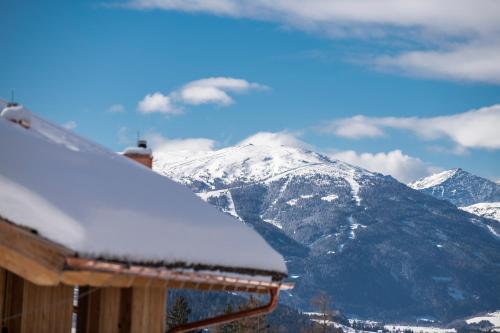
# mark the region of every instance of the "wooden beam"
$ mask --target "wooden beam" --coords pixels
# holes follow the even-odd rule
[[[155,333],[162,333],[165,331],[166,317],[166,299],[167,295],[166,288],[146,287],[133,287],[131,292],[130,325],[130,330],[126,333],[144,333],[148,332]]]
[[[74,255],[74,253],[63,247],[44,239],[37,235],[23,228],[16,226],[9,222],[0,218],[0,266],[38,285],[54,286],[59,284],[59,277],[64,266],[66,257]]]
[[[78,293],[80,294],[77,311],[77,333],[88,333],[99,332],[120,333],[120,309],[121,289],[117,288],[104,288],[82,287],[81,288]]]
[[[61,274],[60,278],[62,283],[69,285],[89,286],[98,287],[129,287],[133,284],[135,277],[130,275],[113,273],[102,272],[82,271],[66,271]]]
[[[104,276],[104,281],[106,281],[106,273],[113,274],[114,278],[109,281],[107,285],[114,286],[115,280],[119,282],[119,277],[129,276],[133,278],[131,285],[136,286],[144,286],[155,285],[162,286],[163,281],[168,281],[168,286],[174,286],[178,288],[203,289],[208,285],[215,286],[207,288],[211,290],[230,290],[235,291],[246,290],[250,288],[254,288],[261,292],[266,292],[270,289],[280,288],[284,290],[293,288],[293,284],[279,281],[257,279],[250,276],[228,276],[224,273],[216,274],[205,272],[190,271],[170,269],[163,267],[145,266],[115,262],[73,257],[70,257],[66,259],[65,270],[62,275],[62,278],[65,283],[74,283],[75,279],[87,279],[89,285],[102,285],[103,281],[100,280],[100,276]],[[96,281],[92,281],[91,276],[82,276],[91,274],[91,272],[95,272]],[[131,283],[127,279],[127,283]]]

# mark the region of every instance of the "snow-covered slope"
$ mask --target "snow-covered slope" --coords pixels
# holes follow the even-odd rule
[[[485,321],[489,321],[492,325],[492,331],[499,332],[500,332],[500,311],[496,311],[494,312],[488,313],[484,315],[472,317],[465,320],[469,324],[479,323]]]
[[[458,169],[451,169],[453,170],[449,170],[438,173],[432,175],[418,180],[414,182],[409,184],[409,186],[417,190],[420,190],[440,185],[454,175],[460,170]]]
[[[408,185],[409,186],[424,193],[429,194],[439,199],[446,200],[457,206],[467,206],[478,203],[485,202],[495,202],[500,201],[500,185],[492,181],[469,173],[459,168],[451,170],[445,171],[419,180]]]
[[[500,202],[494,202],[490,203],[489,202],[485,203],[480,203],[468,206],[462,207],[458,207],[461,209],[470,213],[487,218],[493,219],[499,221],[500,223]]]
[[[41,235],[65,246],[85,256],[101,256],[109,259],[156,262],[187,267],[197,265],[208,267],[241,268],[286,273],[286,268],[282,256],[275,251],[252,229],[208,205],[198,198],[187,188],[155,173],[139,164],[80,137],[71,132],[50,123],[25,110],[21,112],[30,114],[31,128],[26,129],[0,116],[0,216],[17,224],[34,229]]]
[[[327,157],[308,150],[292,147],[268,145],[255,145],[251,143],[227,148],[212,152],[198,153],[195,157],[182,159],[177,156],[171,159],[170,154],[155,153],[154,169],[161,174],[195,188],[200,192],[219,190],[261,182],[269,184],[283,179],[287,179],[291,176],[301,176],[305,177],[323,175],[331,177],[337,177],[345,181],[351,189],[352,198],[359,204],[360,199],[358,195],[363,177],[373,177],[373,173],[337,160],[332,160]]]

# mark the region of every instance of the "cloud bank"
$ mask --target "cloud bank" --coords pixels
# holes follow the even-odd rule
[[[285,131],[280,132],[259,132],[255,134],[248,137],[237,144],[238,145],[246,145],[251,144],[259,146],[260,145],[277,147],[281,146],[285,146],[299,148],[310,149],[313,147],[298,138],[301,133],[296,133]]]
[[[119,6],[140,10],[170,10],[194,13],[201,13],[238,18],[247,18],[275,22],[284,26],[337,38],[365,38],[380,39],[389,38],[410,41],[415,50],[400,50],[398,54],[389,56],[378,54],[372,64],[376,67],[426,77],[500,83],[500,64],[498,60],[498,46],[500,42],[500,21],[497,16],[500,11],[500,2],[496,0],[410,0],[404,1],[382,0],[308,0],[184,0],[131,0],[124,5]]]
[[[477,43],[466,44],[438,51],[413,51],[404,53],[394,56],[381,56],[375,60],[375,66],[385,70],[396,72],[400,71],[404,74],[423,77],[440,78],[465,81],[479,81],[500,84],[500,38],[495,44]]]
[[[384,130],[389,128],[406,130],[414,133],[426,140],[434,140],[446,138],[454,142],[459,150],[470,148],[500,149],[500,133],[499,129],[500,119],[500,105],[495,105],[452,115],[422,118],[416,117],[368,117],[360,115],[352,117],[332,121],[322,126],[319,130],[326,133],[332,133],[338,136],[352,139],[380,137],[386,134]]]
[[[254,90],[264,90],[269,88],[267,86],[242,79],[227,77],[212,77],[189,82],[179,89],[170,92],[166,95],[160,92],[146,95],[138,104],[138,110],[142,113],[146,114],[151,113],[161,113],[173,115],[182,113],[185,106],[193,106],[205,104],[212,104],[220,106],[227,106],[233,104],[235,100],[229,95],[232,93],[242,93]]]
[[[199,152],[212,151],[216,143],[215,141],[210,139],[204,138],[193,138],[173,139],[167,138],[156,132],[152,132],[145,135],[145,139],[147,139],[149,146],[156,152],[164,153],[181,152]]]
[[[403,183],[407,183],[434,173],[442,170],[441,169],[428,164],[418,158],[403,154],[401,150],[394,150],[387,153],[381,152],[373,154],[371,153],[360,153],[350,150],[329,154],[330,157],[336,159],[355,165],[359,166],[368,170],[381,173],[386,175],[390,175]]]

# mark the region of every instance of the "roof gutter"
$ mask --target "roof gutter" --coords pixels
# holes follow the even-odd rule
[[[278,300],[279,288],[270,288],[269,291],[269,301],[266,305],[252,309],[243,310],[238,312],[223,315],[186,324],[175,327],[167,331],[167,333],[181,333],[188,332],[194,330],[223,324],[235,321],[240,319],[258,316],[267,314],[271,312],[275,309],[278,304]]]
[[[187,282],[192,282],[196,285],[201,284],[216,285],[229,287],[231,286],[236,287],[235,291],[258,291],[265,292],[272,289],[281,290],[293,289],[293,283],[277,281],[266,281],[251,276],[232,274],[225,274],[222,272],[199,272],[187,270],[174,270],[161,267],[148,267],[106,262],[97,260],[71,257],[73,258],[66,258],[65,273],[76,272],[96,272],[117,274],[127,276],[131,278],[131,286],[135,277],[142,277],[167,281],[179,282],[176,286],[183,288]],[[92,281],[88,281],[87,284],[92,286]]]

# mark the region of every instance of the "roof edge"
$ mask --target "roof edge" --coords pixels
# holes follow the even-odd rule
[[[285,289],[292,289],[294,284],[259,278],[254,275],[247,275],[240,273],[236,273],[229,275],[225,272],[217,271],[192,271],[188,269],[170,269],[163,266],[153,267],[90,259],[75,257],[69,257],[66,261],[62,277],[63,282],[69,284],[121,286],[128,287],[134,285],[147,283],[176,288],[185,288],[213,290],[226,290],[260,292],[267,292],[270,288]],[[150,281],[142,281],[141,278],[145,278]]]

